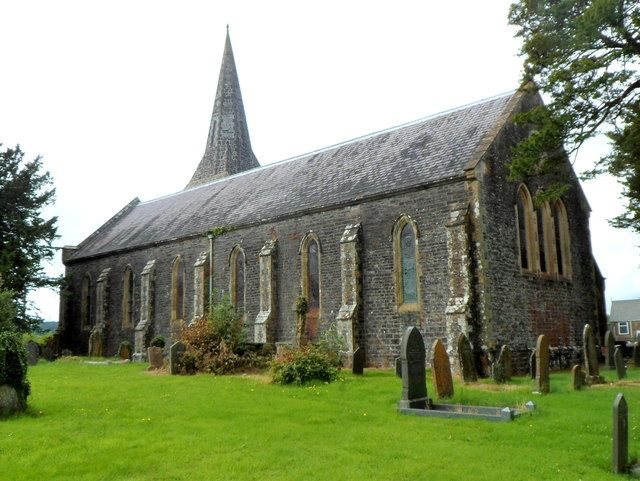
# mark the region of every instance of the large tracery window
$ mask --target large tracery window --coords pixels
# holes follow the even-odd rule
[[[231,253],[230,260],[230,299],[232,304],[238,312],[242,312],[245,307],[245,256],[243,251],[239,246],[235,246]]]
[[[567,213],[564,204],[561,200],[557,200],[554,205],[553,212],[553,220],[555,236],[555,247],[557,259],[557,271],[559,276],[570,279],[572,275],[570,247],[570,240]]]
[[[82,329],[89,329],[91,326],[91,277],[87,274],[83,276],[81,287],[81,295],[80,316]]]
[[[185,319],[185,303],[184,301],[185,297],[184,293],[185,287],[185,272],[184,265],[180,256],[178,256],[174,259],[172,267],[171,300],[171,322],[176,323]]]
[[[301,288],[302,294],[307,300],[308,306],[308,310],[306,318],[306,331],[307,337],[311,340],[317,338],[320,320],[321,294],[321,249],[318,237],[313,232],[309,232],[303,239],[300,250],[302,262],[302,271]]]
[[[122,312],[122,329],[129,329],[133,327],[134,283],[133,276],[133,269],[128,265],[125,269],[123,279],[123,289]]]
[[[418,255],[418,242],[419,233],[417,227],[413,221],[409,216],[403,215],[396,221],[393,231],[394,268],[395,272],[396,300],[399,310],[418,310],[420,302]]]

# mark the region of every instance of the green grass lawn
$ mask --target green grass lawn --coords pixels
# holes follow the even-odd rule
[[[521,405],[531,399],[538,403],[538,411],[507,424],[476,420],[452,420],[399,415],[394,407],[401,394],[401,381],[390,371],[367,371],[360,379],[346,372],[342,381],[302,388],[271,385],[256,376],[176,376],[148,374],[142,364],[102,366],[60,361],[30,367],[29,377],[32,384],[29,413],[0,421],[0,479],[15,480],[383,480],[561,480],[622,479],[610,474],[611,440],[611,406],[617,392],[625,392],[630,410],[630,456],[637,456],[640,446],[640,369],[630,369],[629,378],[639,383],[588,388],[580,392],[571,392],[569,372],[551,374],[552,393],[545,396],[531,394],[531,381],[520,377],[495,391],[490,383],[475,387],[456,384],[455,402],[498,406]],[[614,372],[603,371],[607,379],[614,379]]]

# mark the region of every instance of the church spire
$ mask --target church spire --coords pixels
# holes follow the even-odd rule
[[[187,188],[193,187],[223,177],[254,168],[260,165],[252,151],[239,83],[229,34],[228,25],[224,50],[215,99],[211,118],[205,152]]]

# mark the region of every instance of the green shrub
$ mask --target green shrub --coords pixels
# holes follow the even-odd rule
[[[246,333],[243,322],[243,313],[236,310],[231,303],[228,295],[224,295],[219,303],[215,304],[212,309],[209,320],[212,326],[214,335],[220,342],[224,342],[229,349],[235,353],[240,352],[244,349],[244,345],[246,338]]]
[[[318,348],[324,351],[328,357],[331,363],[334,367],[339,368],[343,366],[343,360],[342,353],[346,351],[347,345],[345,338],[338,331],[336,323],[334,322],[323,332],[319,340],[316,344]]]
[[[0,332],[0,385],[9,385],[15,389],[22,404],[26,406],[26,399],[30,392],[30,386],[27,380],[27,357],[26,350],[22,343],[21,338],[18,334],[8,331]]]
[[[159,336],[154,337],[152,341],[151,342],[151,346],[154,347],[164,348],[166,343],[165,344],[165,340],[163,336],[157,335]]]
[[[326,351],[318,346],[305,346],[286,350],[280,357],[271,362],[272,382],[279,384],[296,384],[301,385],[313,380],[317,380],[326,382],[330,382],[338,378],[339,370],[334,364]]]

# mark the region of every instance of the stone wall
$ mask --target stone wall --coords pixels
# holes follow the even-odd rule
[[[368,365],[390,366],[396,356],[404,328],[410,325],[420,326],[429,346],[436,337],[446,340],[446,309],[451,297],[446,223],[451,219],[451,207],[467,203],[468,192],[463,179],[399,195],[288,219],[269,224],[240,228],[226,232],[214,240],[213,285],[217,297],[229,291],[230,273],[229,256],[235,245],[241,246],[246,256],[246,321],[249,339],[253,339],[253,324],[260,311],[260,251],[268,240],[277,238],[277,262],[275,266],[275,297],[276,305],[275,334],[277,342],[293,339],[295,326],[294,304],[301,291],[301,259],[299,248],[302,238],[311,230],[319,237],[321,250],[320,271],[321,281],[320,332],[336,321],[342,303],[341,260],[341,239],[348,224],[361,224],[363,332],[357,333],[357,338],[364,341]],[[181,255],[186,272],[185,288],[187,319],[193,318],[194,311],[194,265],[202,254],[209,251],[209,242],[204,232],[202,237],[178,241],[98,258],[66,263],[72,292],[79,293],[82,274],[89,272],[94,280],[105,268],[110,268],[108,317],[105,321],[105,355],[116,354],[120,341],[127,340],[134,345],[134,329],[122,329],[123,274],[127,265],[131,265],[134,275],[133,326],[140,322],[141,272],[150,260],[155,260],[155,283],[151,332],[147,332],[147,340],[158,334],[171,337],[171,269],[174,258]],[[420,282],[422,308],[420,312],[398,312],[395,297],[392,231],[395,222],[401,214],[408,214],[416,223],[420,232],[418,241]],[[86,352],[90,329],[82,330],[79,323],[80,298],[75,294],[66,305],[63,344],[76,352]],[[95,323],[96,289],[92,287],[91,318]]]
[[[503,344],[508,344],[513,354],[516,367],[521,371],[525,368],[528,350],[534,348],[538,334],[545,334],[551,346],[573,348],[581,345],[582,330],[585,323],[596,324],[596,305],[594,292],[593,265],[589,231],[589,210],[576,177],[567,165],[567,171],[571,178],[571,188],[562,198],[568,214],[572,276],[570,280],[543,273],[523,273],[520,266],[515,210],[517,183],[507,181],[508,171],[506,166],[512,147],[522,132],[511,124],[507,124],[492,144],[485,158],[475,170],[479,181],[474,208],[482,231],[476,240],[482,248],[476,280],[476,292],[481,293],[476,314],[482,327],[481,340],[488,349],[497,350]],[[548,176],[538,176],[524,182],[533,196],[539,189],[558,179]]]

